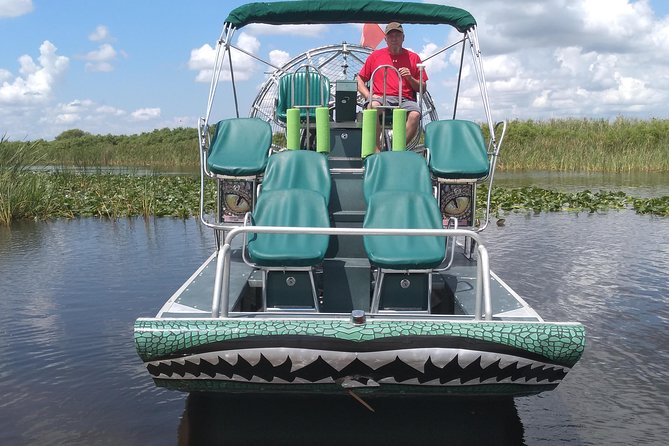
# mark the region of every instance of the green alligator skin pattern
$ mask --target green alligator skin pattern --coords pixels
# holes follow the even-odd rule
[[[187,353],[190,348],[252,336],[292,335],[333,338],[358,342],[362,342],[392,337],[416,336],[459,337],[492,342],[517,348],[543,356],[550,361],[572,367],[582,355],[585,345],[585,328],[580,324],[488,322],[404,321],[369,321],[365,324],[357,325],[345,320],[244,320],[240,319],[198,320],[172,320],[140,319],[135,322],[134,336],[137,351],[143,361],[148,362],[179,352]]]

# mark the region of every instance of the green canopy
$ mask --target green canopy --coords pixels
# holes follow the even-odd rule
[[[284,24],[359,23],[387,23],[393,21],[404,23],[429,24],[447,24],[452,26],[460,32],[465,32],[476,25],[476,21],[470,13],[462,9],[441,5],[422,3],[371,0],[367,1],[349,0],[298,0],[294,1],[264,2],[246,4],[231,11],[224,23],[239,28],[252,23],[259,23],[279,25]]]

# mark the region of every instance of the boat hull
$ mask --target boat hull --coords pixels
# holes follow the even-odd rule
[[[382,394],[425,393],[519,395],[532,394],[552,389],[558,385],[581,356],[585,342],[584,327],[577,323],[416,320],[369,320],[364,324],[355,324],[345,319],[231,319],[139,319],[135,325],[135,341],[138,352],[151,376],[159,386],[186,391],[335,393],[347,388]]]

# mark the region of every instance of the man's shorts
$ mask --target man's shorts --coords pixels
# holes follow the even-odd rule
[[[409,99],[403,98],[401,104],[401,108],[405,109],[408,111],[413,111],[421,113],[421,111],[417,102]],[[398,106],[399,100],[397,96],[386,96],[386,105],[391,106]],[[380,102],[382,98],[374,97],[373,100]]]

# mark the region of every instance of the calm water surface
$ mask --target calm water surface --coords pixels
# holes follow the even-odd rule
[[[642,172],[616,173],[594,172],[548,172],[544,171],[522,172],[500,172],[495,175],[495,184],[507,187],[532,186],[566,192],[575,192],[587,189],[596,192],[600,190],[611,191],[622,191],[631,196],[641,198],[656,197],[669,195],[669,184],[666,173]]]
[[[162,304],[213,250],[213,237],[193,220],[184,221],[171,219],[106,221],[93,219],[18,224],[10,230],[0,229],[0,445],[109,445],[284,444],[488,444],[664,445],[669,435],[669,220],[622,211],[595,215],[569,213],[508,216],[505,227],[491,226],[485,235],[494,269],[548,320],[579,320],[588,329],[588,344],[582,360],[555,391],[532,397],[497,401],[373,399],[374,414],[347,396],[324,398],[250,398],[184,394],[154,388],[133,348],[132,327],[135,317],[154,315]]]

